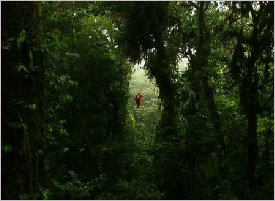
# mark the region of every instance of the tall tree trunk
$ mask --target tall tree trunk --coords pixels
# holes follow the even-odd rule
[[[216,146],[219,147],[223,148],[224,146],[223,141],[223,137],[221,129],[222,127],[217,105],[215,101],[215,91],[213,87],[210,87],[209,82],[209,75],[206,74],[205,69],[208,65],[208,63],[210,52],[210,43],[209,38],[210,36],[208,31],[205,25],[205,9],[207,2],[199,2],[198,18],[199,34],[198,42],[197,47],[197,61],[196,70],[200,71],[202,72],[201,81],[204,94],[208,104],[209,114],[214,129],[216,134]]]
[[[259,99],[258,94],[259,80],[258,67],[257,62],[264,50],[269,50],[271,44],[273,44],[274,12],[274,2],[269,2],[267,3],[260,3],[260,7],[258,12],[253,11],[252,4],[251,2],[250,6],[252,17],[253,25],[254,25],[251,37],[250,48],[251,46],[251,54],[247,61],[245,70],[245,74],[240,87],[240,92],[241,102],[245,110],[248,125],[247,134],[248,139],[247,142],[247,157],[246,170],[248,193],[249,199],[251,195],[250,193],[254,190],[256,185],[255,178],[258,150],[257,127],[257,116],[260,110],[259,107]]]
[[[13,142],[12,146],[22,148],[18,150],[17,157],[11,158],[18,165],[16,160],[23,162],[17,168],[5,166],[10,175],[7,182],[11,184],[11,180],[18,180],[18,178],[13,178],[13,172],[20,168],[18,173],[22,179],[20,182],[22,187],[18,194],[27,193],[33,195],[30,198],[36,199],[44,178],[44,149],[45,143],[43,137],[43,132],[44,116],[43,112],[44,82],[44,71],[45,71],[42,45],[43,45],[42,10],[41,2],[5,2],[5,8],[2,20],[3,24],[4,34],[7,39],[12,38],[17,38],[17,45],[15,42],[12,50],[7,50],[4,53],[8,61],[5,61],[3,67],[6,74],[4,77],[4,83],[8,89],[4,93],[6,105],[5,116],[7,115],[6,124],[17,121],[21,126],[21,130],[19,134],[16,130],[10,132],[18,134],[18,142]],[[18,64],[25,67],[25,71],[20,70]],[[10,186],[11,190],[16,187],[17,183],[15,186]],[[22,159],[20,159],[20,153],[22,153]],[[5,129],[9,130],[10,128]]]
[[[156,42],[155,41],[156,47],[156,63],[153,67],[149,69],[151,73],[155,78],[157,84],[159,88],[160,97],[163,103],[163,113],[161,119],[161,128],[168,128],[163,134],[162,138],[166,139],[176,134],[175,126],[178,113],[176,109],[176,98],[175,100],[176,90],[174,83],[173,85],[172,77],[173,73],[168,60],[166,50],[164,44],[164,35],[162,25],[159,19],[159,15],[158,10],[160,9],[157,4],[154,4],[153,9],[153,14],[157,28],[154,35]]]
[[[179,165],[171,162],[172,161],[180,160],[181,156],[179,144],[180,139],[178,137],[177,128],[178,110],[176,104],[176,87],[172,79],[173,72],[169,62],[165,46],[163,26],[165,26],[161,14],[167,11],[163,10],[168,8],[164,7],[166,3],[158,4],[154,2],[152,6],[152,15],[156,29],[154,34],[156,51],[154,59],[154,64],[149,69],[151,74],[155,77],[159,90],[160,97],[162,101],[163,109],[160,122],[158,128],[155,138],[155,142],[162,144],[162,148],[157,151],[154,155],[154,165],[156,170],[156,181],[158,184],[161,191],[165,191],[165,199],[178,199],[182,197],[184,193],[181,186],[183,182],[181,181],[179,176],[181,168]]]
[[[247,66],[247,73],[240,86],[240,99],[241,103],[244,107],[247,120],[247,159],[246,170],[247,182],[249,190],[253,189],[255,185],[255,175],[257,156],[258,152],[257,135],[257,117],[259,106],[257,92],[258,81],[257,76],[257,70],[255,66],[256,60],[258,56],[258,51],[254,51],[253,49],[259,45],[255,44],[257,45],[252,48],[252,54],[248,61]]]
[[[209,76],[205,70],[207,68],[209,59],[210,51],[210,35],[205,24],[205,18],[206,20],[205,12],[209,2],[198,2],[198,16],[197,21],[199,34],[197,42],[196,52],[197,56],[192,58],[196,61],[192,61],[193,73],[194,75],[199,74],[196,72],[200,72],[200,78],[199,76],[200,84],[195,79],[193,85],[197,92],[203,91],[205,97],[208,104],[208,109],[210,118],[215,134],[215,142],[216,146],[217,158],[219,166],[218,173],[218,180],[220,188],[217,196],[221,199],[222,194],[220,193],[226,191],[222,188],[228,188],[228,185],[224,186],[227,182],[226,181],[226,168],[223,163],[224,153],[225,153],[224,138],[222,131],[222,127],[217,105],[215,99],[215,89],[209,85]]]

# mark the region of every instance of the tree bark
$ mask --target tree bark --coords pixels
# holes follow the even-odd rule
[[[210,48],[210,35],[205,24],[205,20],[206,18],[205,13],[207,6],[208,2],[198,2],[198,11],[197,15],[198,15],[197,21],[199,34],[197,42],[196,51],[197,56],[192,58],[196,60],[192,62],[191,61],[193,69],[192,68],[194,76],[199,73],[199,77],[196,78],[200,80],[200,84],[195,80],[193,84],[198,92],[203,92],[205,97],[208,104],[208,109],[210,118],[215,134],[215,141],[217,157],[218,162],[219,166],[218,173],[218,180],[220,188],[217,197],[222,198],[219,196],[222,196],[221,192],[224,191],[223,186],[226,180],[226,168],[223,163],[224,153],[225,153],[224,138],[222,130],[222,126],[218,109],[217,105],[215,101],[215,89],[209,85],[209,76],[206,71],[206,69],[208,66],[209,56],[211,51]]]
[[[176,135],[175,125],[176,123],[178,112],[176,108],[176,99],[175,97],[176,93],[176,89],[173,83],[172,78],[172,70],[169,64],[164,44],[164,34],[162,29],[162,25],[159,21],[159,13],[157,13],[157,6],[158,5],[154,4],[153,8],[153,14],[155,21],[156,27],[157,27],[154,35],[155,39],[156,53],[156,63],[153,67],[149,69],[151,73],[155,78],[157,84],[159,88],[160,97],[163,103],[163,111],[160,123],[160,128],[167,128],[160,138],[167,139],[171,137]]]
[[[12,191],[18,185],[20,190],[16,194],[28,193],[32,199],[36,199],[44,180],[44,152],[45,142],[43,136],[44,112],[43,114],[44,82],[44,74],[45,70],[43,54],[43,35],[42,12],[42,6],[41,2],[4,2],[3,27],[6,38],[16,38],[25,31],[26,36],[25,40],[21,38],[21,44],[17,39],[11,49],[4,52],[6,58],[3,67],[6,74],[3,81],[8,90],[5,90],[4,97],[7,109],[4,114],[8,118],[4,120],[6,124],[17,121],[21,126],[21,131],[13,130],[7,127],[4,129],[16,134],[17,142],[12,142],[12,146],[21,148],[15,153],[15,157],[9,160],[14,160],[15,167],[3,166],[8,171],[10,176],[6,182],[12,184],[11,180],[18,181],[13,171],[17,172],[19,168],[18,174],[22,176],[22,180],[13,186],[14,184],[10,186],[8,191]],[[19,63],[23,65],[26,71],[17,70],[15,66]],[[8,193],[6,198],[9,199]],[[18,104],[21,100],[22,104]]]
[[[247,66],[247,73],[245,77],[240,86],[240,95],[241,99],[240,100],[245,110],[247,121],[247,155],[246,174],[247,178],[248,186],[250,190],[254,188],[255,184],[255,175],[257,156],[258,152],[257,135],[257,116],[259,108],[259,104],[257,94],[258,79],[257,78],[257,69],[255,65],[258,55],[257,51],[253,51],[259,45],[255,44],[256,46],[252,47],[252,54],[248,61]]]
[[[209,33],[206,28],[205,25],[205,10],[206,2],[199,2],[198,20],[199,34],[198,42],[197,47],[197,63],[196,70],[202,72],[202,74],[200,78],[202,84],[203,92],[208,104],[209,113],[210,119],[211,117],[212,124],[216,134],[216,143],[217,147],[221,147],[223,149],[224,145],[223,141],[223,137],[221,129],[222,127],[217,105],[215,101],[215,92],[214,88],[209,86],[209,75],[205,73],[205,69],[206,67],[207,69],[210,52],[209,39]]]
[[[248,189],[246,196],[250,198],[251,194],[249,193],[255,189],[256,184],[255,180],[255,176],[257,161],[258,150],[257,127],[257,116],[260,112],[260,107],[258,94],[259,84],[259,77],[257,63],[262,54],[269,54],[264,51],[270,51],[271,44],[273,44],[273,32],[274,20],[273,22],[274,14],[274,2],[261,2],[259,9],[257,12],[254,10],[251,2],[246,3],[247,7],[252,15],[253,29],[251,34],[248,38],[248,40],[242,41],[240,40],[244,38],[242,34],[242,29],[238,36],[238,43],[241,42],[245,44],[249,47],[250,51],[249,57],[240,56],[234,61],[232,60],[233,67],[243,68],[243,76],[235,78],[239,83],[239,89],[240,101],[245,113],[247,121],[247,145],[246,176],[246,189]],[[241,64],[238,66],[237,61]],[[237,46],[234,48],[237,50]]]
[[[155,77],[163,107],[161,118],[155,138],[155,142],[162,144],[166,147],[162,148],[155,153],[153,162],[156,170],[156,181],[160,189],[165,192],[166,198],[173,199],[178,199],[183,196],[182,186],[183,184],[179,178],[181,166],[179,167],[170,161],[181,158],[181,154],[179,151],[179,139],[177,130],[178,110],[176,104],[176,87],[172,79],[173,72],[169,62],[170,62],[166,52],[163,27],[165,23],[160,15],[164,12],[165,7],[160,7],[166,5],[153,3],[152,8],[152,14],[156,28],[154,34],[156,51],[153,57],[154,63],[149,69],[151,74]]]

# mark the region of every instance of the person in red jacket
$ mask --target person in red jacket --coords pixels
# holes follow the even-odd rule
[[[135,98],[135,100],[138,108],[142,103],[142,95],[139,93],[138,93]]]

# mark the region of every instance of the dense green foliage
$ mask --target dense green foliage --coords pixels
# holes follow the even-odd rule
[[[274,151],[274,122],[273,87],[274,71],[274,2],[100,2],[1,2],[2,101],[1,105],[2,115],[2,168],[2,199],[274,199]],[[137,108],[134,98],[137,93],[143,94],[143,105]]]

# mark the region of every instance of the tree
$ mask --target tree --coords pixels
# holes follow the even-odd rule
[[[2,154],[3,198],[8,199],[272,199],[274,191],[272,174],[274,170],[272,152],[273,134],[273,56],[274,49],[273,35],[274,17],[273,2],[3,2],[2,7],[2,77],[3,83],[2,98]],[[155,89],[134,73],[138,63],[145,63],[143,70],[151,81],[155,80]],[[145,104],[137,109],[134,104],[134,95],[139,92],[143,95]]]
[[[3,85],[7,86],[3,92],[4,98],[2,105],[7,116],[3,119],[4,135],[4,146],[10,146],[10,153],[4,153],[4,161],[9,161],[11,156],[13,159],[11,164],[4,162],[3,175],[8,175],[4,178],[7,187],[4,193],[4,197],[9,198],[11,193],[13,199],[19,198],[9,189],[16,189],[23,196],[24,193],[30,194],[33,199],[37,198],[37,195],[45,183],[45,174],[44,157],[45,139],[43,135],[44,129],[44,113],[43,109],[44,105],[44,74],[46,68],[44,64],[44,49],[42,11],[42,3],[36,2],[25,3],[13,2],[6,2],[1,5],[3,5],[3,16],[2,20],[3,24],[2,41],[6,45],[2,46],[3,54],[6,59],[3,62]]]
[[[238,9],[236,4],[233,4],[233,8],[240,14],[242,19],[248,19],[251,24],[251,28],[245,30],[243,23],[236,34],[237,41],[231,63],[231,70],[232,76],[238,84],[239,88],[240,100],[247,119],[247,161],[246,172],[248,187],[251,191],[255,186],[255,171],[258,152],[257,135],[257,116],[261,110],[259,100],[259,93],[262,74],[260,73],[261,65],[265,65],[269,66],[272,58],[270,48],[273,47],[273,18],[274,14],[272,8],[274,3],[270,2],[266,3],[263,2],[259,3],[248,2],[246,3],[241,3]]]

